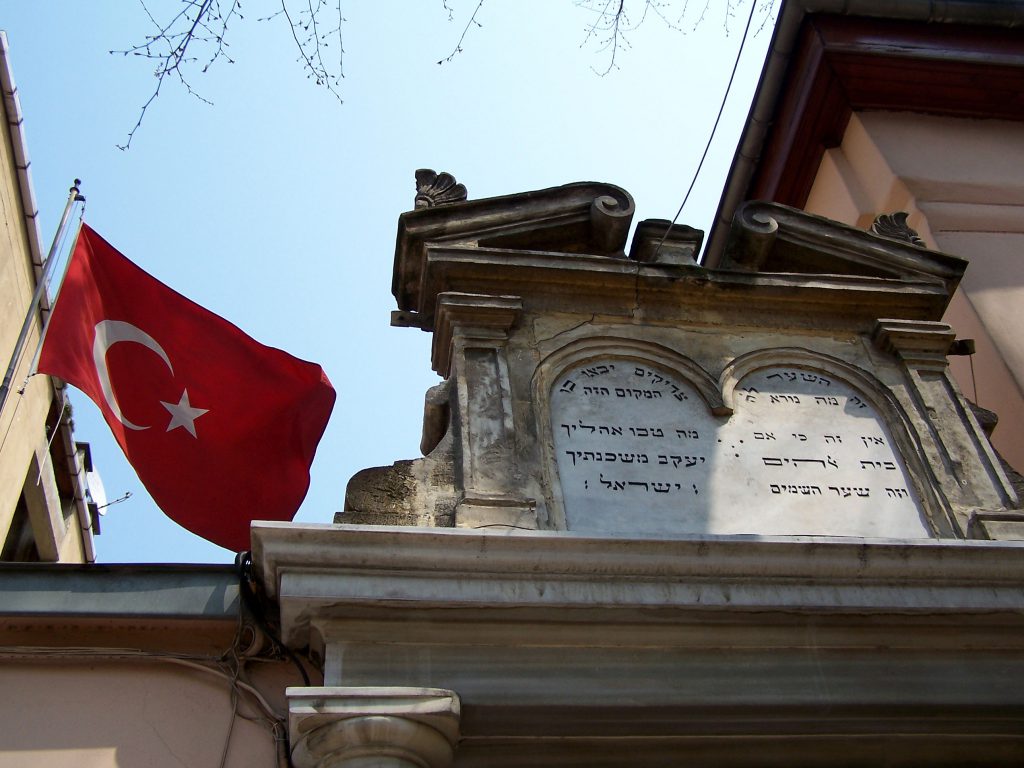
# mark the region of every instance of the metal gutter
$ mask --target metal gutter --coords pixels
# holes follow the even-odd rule
[[[14,82],[9,60],[9,46],[6,33],[0,29],[0,84],[14,156],[26,232],[32,261],[37,279],[40,277],[43,260],[41,249],[37,206],[30,173],[30,161],[23,127],[24,121],[17,88]]]
[[[1024,26],[1024,2],[1001,0],[783,0],[772,40],[748,116],[746,126],[739,141],[701,261],[702,264],[716,264],[721,257],[735,211],[745,199],[769,129],[801,25],[807,14],[834,14],[884,19],[983,25],[1010,28]]]
[[[217,620],[237,619],[240,609],[238,576],[234,566],[172,564],[168,565],[105,565],[15,564],[0,563],[0,619],[16,617],[41,619],[51,617],[69,618],[184,619]]]

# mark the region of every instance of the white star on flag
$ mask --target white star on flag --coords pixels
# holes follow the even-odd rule
[[[192,407],[189,401],[187,388],[182,394],[178,403],[174,404],[163,401],[160,402],[170,413],[172,417],[167,427],[167,433],[178,427],[184,427],[195,439],[197,435],[194,423],[195,419],[209,412],[208,409],[203,409]]]

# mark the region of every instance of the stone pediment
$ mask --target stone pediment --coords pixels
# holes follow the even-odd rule
[[[626,191],[614,185],[594,182],[580,182],[546,189],[478,200],[442,204],[406,212],[399,217],[394,275],[392,290],[401,310],[416,311],[416,293],[424,272],[427,245],[458,245],[507,250],[622,257],[635,208],[633,199]]]
[[[810,307],[820,328],[840,324],[869,331],[878,317],[939,321],[966,267],[966,261],[893,238],[861,231],[780,205],[750,202],[738,212],[729,249],[713,263],[696,263],[703,237],[702,231],[660,220],[640,221],[627,251],[626,240],[634,209],[633,199],[622,189],[610,184],[585,182],[476,201],[445,201],[400,215],[392,289],[399,307],[391,323],[435,331],[440,297],[446,293],[519,296],[524,305],[555,310],[572,294],[576,310],[602,315],[642,311],[649,319],[679,320],[681,310],[696,321],[714,315],[756,325],[782,315],[793,315],[791,322],[806,324]],[[444,373],[443,349],[434,355]]]
[[[762,273],[792,273],[822,275],[846,275],[894,280],[934,282],[942,285],[951,298],[969,263],[962,258],[924,248],[896,238],[864,231],[776,203],[752,201],[742,205],[735,215],[727,244],[721,256],[706,266],[718,269],[752,271]]]

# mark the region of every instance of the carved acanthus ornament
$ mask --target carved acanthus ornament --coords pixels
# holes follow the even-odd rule
[[[881,214],[875,218],[870,231],[875,234],[907,242],[920,247],[926,247],[926,243],[912,227],[907,224],[909,213],[900,211],[889,214]]]
[[[462,184],[457,182],[454,176],[447,172],[437,173],[430,169],[418,169],[415,173],[416,186],[415,209],[434,207],[461,202],[467,199],[467,188]]]

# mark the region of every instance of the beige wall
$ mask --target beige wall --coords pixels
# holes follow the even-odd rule
[[[35,284],[30,258],[20,194],[9,136],[5,130],[0,146],[0,364],[5,370],[12,352]],[[51,394],[49,381],[43,376],[31,381],[23,397],[13,393],[0,416],[0,436],[3,440],[0,456],[0,539],[5,538],[19,497],[32,464],[41,465],[44,471],[50,468],[45,453],[45,419],[50,407]],[[55,537],[39,542],[40,549],[47,549],[43,558],[56,560],[64,526],[60,519]],[[27,372],[29,360],[25,360],[18,369],[12,385],[19,388]],[[29,338],[32,349],[38,337],[38,323]]]
[[[229,681],[212,673],[167,662],[60,661],[0,661],[0,768],[137,768],[217,767],[231,728],[227,767],[275,766],[276,748],[272,732],[266,724],[238,717],[233,720]],[[253,682],[280,714],[286,711],[283,696],[284,686],[290,682],[288,665],[260,664]],[[246,717],[262,714],[244,693],[239,699],[239,712]]]
[[[966,258],[972,263],[945,317],[961,338],[975,338],[977,351],[973,361],[952,357],[950,365],[962,391],[981,406],[995,411],[1001,417],[992,442],[1014,468],[1024,469],[1024,268],[1019,254],[1024,253],[1024,126],[1013,122],[936,117],[903,113],[854,113],[841,146],[826,152],[806,206],[807,211],[867,229],[877,214],[903,210],[911,214],[909,221],[930,247]]]
[[[31,378],[22,396],[13,390],[0,415],[0,546],[6,541],[19,499],[24,492],[32,530],[40,558],[47,561],[82,562],[91,556],[91,542],[81,529],[82,520],[67,499],[62,507],[54,477],[54,469],[47,447],[46,421],[54,396],[50,379],[44,375]],[[35,266],[32,261],[20,179],[15,160],[15,143],[21,140],[12,124],[18,116],[7,115],[8,99],[0,100],[4,129],[0,132],[0,368],[6,371],[36,284]],[[12,390],[21,389],[39,339],[41,324],[37,318],[28,337],[26,347],[12,382]],[[61,464],[66,464],[63,435],[58,435],[55,454]],[[6,67],[6,59],[0,65]]]

